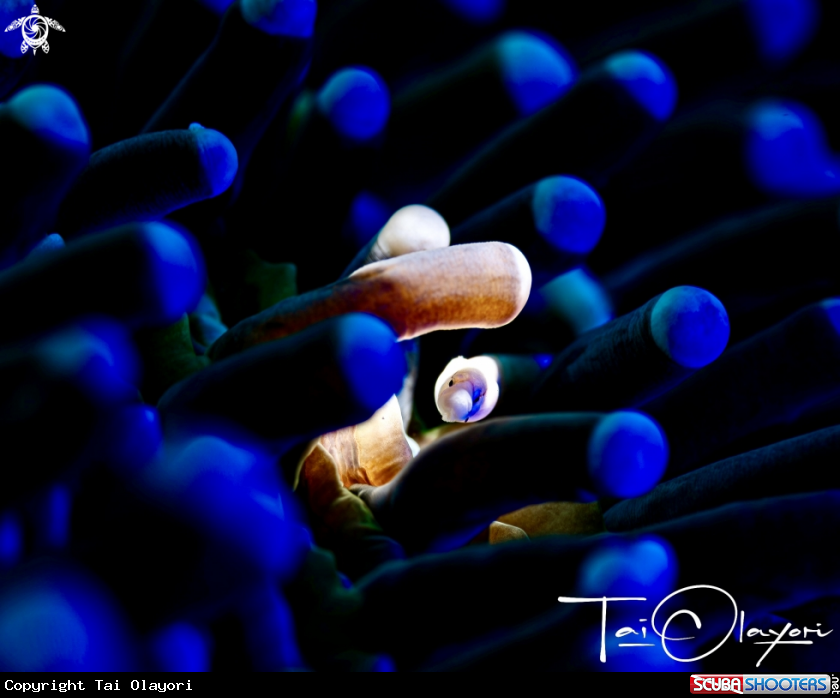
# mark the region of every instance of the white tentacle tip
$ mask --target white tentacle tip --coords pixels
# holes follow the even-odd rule
[[[520,313],[525,306],[530,295],[532,284],[532,272],[526,257],[519,249],[512,245],[505,243],[505,245],[512,253],[514,260],[516,272],[516,277],[519,283],[519,288],[516,301],[516,316]]]
[[[498,401],[500,390],[499,381],[500,371],[496,360],[488,356],[480,356],[468,359],[458,357],[450,362],[436,381],[435,390],[436,404],[443,420],[447,422],[473,422],[481,420],[492,412]]]
[[[434,209],[421,205],[415,204],[403,207],[394,213],[379,233],[378,242],[387,258],[395,257],[414,252],[448,247],[450,243],[450,230],[445,220]]]

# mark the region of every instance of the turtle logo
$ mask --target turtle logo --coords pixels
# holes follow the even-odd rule
[[[21,46],[21,53],[25,53],[31,47],[34,55],[40,47],[46,55],[49,51],[49,45],[46,40],[50,28],[63,32],[66,30],[57,22],[40,14],[38,6],[34,4],[30,15],[16,20],[6,27],[5,33],[21,27],[23,39]]]

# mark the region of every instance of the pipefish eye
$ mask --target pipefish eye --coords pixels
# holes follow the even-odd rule
[[[448,386],[448,387],[452,387],[454,384],[454,380],[450,380]]]

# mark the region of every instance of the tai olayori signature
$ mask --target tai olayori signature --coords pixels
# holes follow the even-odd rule
[[[740,619],[739,642],[743,642],[744,634],[744,611],[739,611],[736,601],[726,590],[710,585],[693,585],[676,590],[661,600],[650,618],[650,624],[653,631],[660,639],[663,651],[672,659],[679,662],[691,662],[699,660],[712,654],[720,648],[733,633]],[[698,630],[703,626],[700,617],[691,610],[681,609],[668,616],[660,630],[657,626],[657,615],[664,604],[671,599],[685,592],[697,589],[707,589],[724,595],[731,603],[733,610],[733,618],[731,626],[720,642],[711,649],[698,656],[686,658],[676,657],[669,649],[669,643],[693,640],[695,636],[685,637],[671,637],[667,635],[668,628],[677,617],[688,614]],[[745,637],[773,638],[769,640],[755,640],[750,644],[759,645],[768,645],[767,649],[756,664],[758,668],[764,659],[777,645],[813,645],[813,641],[809,636],[821,638],[831,634],[834,630],[822,631],[818,628],[792,628],[792,623],[788,622],[781,630],[750,628]],[[647,597],[558,597],[560,603],[602,603],[600,659],[601,663],[606,663],[606,623],[608,602],[647,601]],[[637,629],[626,625],[614,633],[616,638],[641,635]],[[635,641],[619,643],[618,647],[655,647],[657,643]],[[647,640],[647,628],[642,626],[641,639]]]

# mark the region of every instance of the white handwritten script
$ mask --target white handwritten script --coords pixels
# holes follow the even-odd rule
[[[744,637],[774,638],[770,640],[755,640],[748,644],[761,645],[768,645],[767,649],[755,665],[759,667],[761,663],[774,648],[780,645],[814,645],[813,639],[808,639],[809,635],[821,638],[831,634],[833,630],[822,631],[818,628],[794,628],[789,621],[782,630],[764,629],[751,627],[745,634],[744,629],[745,616],[744,611],[740,611],[733,596],[723,589],[710,585],[693,585],[676,590],[661,600],[650,617],[651,630],[660,638],[662,650],[672,659],[679,662],[691,662],[700,660],[714,653],[731,637],[740,623],[739,637],[738,642],[743,643]],[[711,649],[700,655],[683,659],[672,654],[669,644],[683,641],[694,640],[695,636],[685,637],[671,637],[667,635],[668,628],[676,618],[685,615],[690,617],[698,630],[702,627],[701,618],[689,609],[681,609],[668,616],[660,631],[657,626],[657,615],[664,604],[673,598],[685,592],[699,589],[705,589],[724,595],[732,605],[733,619],[730,628],[720,641]],[[646,597],[561,597],[557,599],[561,603],[575,604],[580,603],[602,603],[601,629],[600,662],[606,663],[606,632],[608,604],[618,602],[647,601]],[[636,628],[625,626],[614,633],[616,638],[640,635]],[[651,642],[619,642],[618,647],[655,647],[657,643]],[[647,640],[647,626],[641,626],[641,639]],[[646,622],[646,618],[640,618],[639,622]]]

